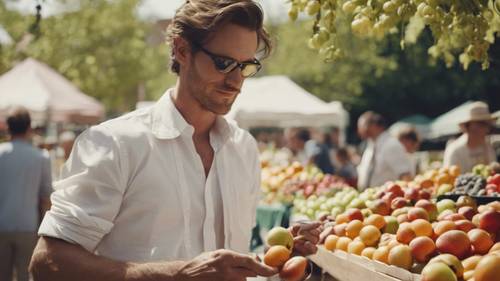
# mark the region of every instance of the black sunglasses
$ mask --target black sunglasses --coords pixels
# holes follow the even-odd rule
[[[239,62],[234,59],[222,56],[217,55],[207,50],[200,45],[193,42],[193,46],[202,51],[209,56],[212,60],[216,69],[221,73],[225,74],[229,73],[238,67],[239,67],[241,71],[241,75],[246,78],[255,75],[262,67],[260,62],[256,59],[249,61]]]

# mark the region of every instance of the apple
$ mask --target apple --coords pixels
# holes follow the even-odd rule
[[[293,237],[291,233],[285,228],[281,227],[275,227],[268,232],[266,241],[269,246],[279,245],[284,246],[290,250],[294,249],[293,248]]]
[[[454,212],[455,212],[456,206],[455,207],[455,202],[450,199],[444,199],[436,203],[438,213],[442,213],[445,210],[451,210]]]

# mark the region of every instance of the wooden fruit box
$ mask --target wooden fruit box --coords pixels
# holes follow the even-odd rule
[[[317,254],[307,257],[312,261],[333,277],[340,281],[420,281],[420,275],[414,274],[406,270],[393,266],[388,265],[359,256],[350,254],[342,251],[329,251],[324,248],[324,246],[319,246]]]

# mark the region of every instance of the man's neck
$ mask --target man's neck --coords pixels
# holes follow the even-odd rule
[[[174,90],[172,97],[174,104],[181,114],[186,121],[188,123],[193,126],[195,131],[195,135],[208,135],[211,129],[215,124],[217,115],[203,108],[191,95],[186,88],[182,87],[181,83],[178,82]]]
[[[27,134],[23,134],[19,135],[11,135],[10,140],[13,141],[28,141],[28,139],[29,139]]]
[[[476,148],[481,146],[485,144],[485,138],[483,137],[479,137],[468,134],[467,135],[467,146],[470,148]]]

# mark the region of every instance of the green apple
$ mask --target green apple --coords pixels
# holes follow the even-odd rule
[[[455,202],[450,199],[444,199],[436,203],[438,213],[442,213],[443,211],[448,209],[454,212],[456,211],[456,209]]]
[[[384,216],[384,217],[386,224],[383,228],[382,231],[385,233],[396,234],[397,230],[398,230],[399,224],[396,218],[397,217],[389,216]]]

